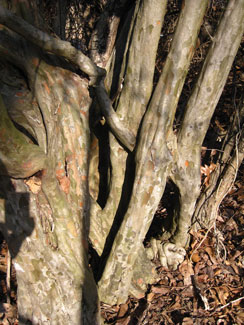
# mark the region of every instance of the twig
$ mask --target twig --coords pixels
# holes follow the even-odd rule
[[[68,42],[55,38],[44,32],[38,29],[21,18],[12,13],[8,10],[0,6],[0,23],[6,26],[13,31],[22,36],[29,41],[35,44],[48,52],[64,57],[77,66],[90,77],[90,84],[92,85],[96,82],[96,78],[99,76],[105,75],[105,70],[99,67],[88,57],[74,47]]]
[[[193,274],[191,277],[191,278],[193,286],[196,292],[199,296],[204,304],[205,311],[206,310],[210,310],[210,308],[207,297],[204,295],[201,289],[196,280],[196,278]]]
[[[6,278],[7,294],[7,302],[9,305],[11,301],[10,297],[11,293],[11,255],[9,249],[7,251],[7,269]]]
[[[190,261],[192,261],[192,257],[195,252],[200,248],[202,244],[205,240],[207,237],[210,231],[213,227],[215,223],[215,220],[213,220],[213,224],[209,227],[206,233],[203,238],[197,246],[193,251],[190,257]]]
[[[120,120],[117,114],[114,110],[110,99],[106,91],[104,84],[104,80],[102,78],[99,83],[95,86],[95,90],[96,96],[102,112],[111,130],[111,131],[115,136],[125,147],[131,151],[133,151],[136,142],[136,138],[133,132],[129,129],[126,126],[121,119]]]
[[[244,296],[243,296],[239,298],[231,301],[228,303],[222,306],[217,308],[217,310],[221,310],[225,308],[231,304],[232,304],[241,300],[244,299]]]

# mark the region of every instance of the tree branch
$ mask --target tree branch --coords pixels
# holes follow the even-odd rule
[[[76,65],[91,78],[91,84],[94,84],[97,76],[105,75],[105,70],[98,67],[93,63],[91,59],[86,56],[80,51],[79,51],[68,42],[55,38],[42,31],[31,25],[21,18],[13,14],[8,10],[0,6],[0,23],[6,26],[10,29],[24,37],[26,39],[45,50],[67,59],[71,62]]]
[[[106,78],[106,87],[112,83],[110,95],[114,96],[120,87],[122,78],[124,78],[124,84],[122,90],[113,106],[116,107],[116,113],[119,117],[123,117],[123,125],[136,135],[141,121],[149,102],[153,86],[153,79],[155,67],[155,61],[160,33],[166,10],[166,5],[167,1],[157,0],[149,1],[136,1],[135,8],[131,8],[129,12],[116,42],[116,49],[110,62],[115,62],[108,69],[108,74]],[[111,180],[109,196],[104,209],[98,214],[103,223],[103,230],[106,236],[109,232],[119,205],[124,181],[126,166],[127,152],[123,152],[120,144],[114,136],[110,133],[109,142],[111,150],[110,159],[113,176]],[[95,213],[94,218],[98,218]],[[117,167],[119,163],[120,168]]]
[[[0,224],[4,224],[5,220],[5,198],[4,200],[1,196],[0,199]]]
[[[136,167],[134,184],[128,207],[119,230],[116,236],[102,276],[99,282],[99,294],[102,301],[111,304],[124,302],[127,298],[130,285],[133,273],[132,271],[139,251],[140,245],[144,239],[151,223],[163,193],[170,166],[172,162],[172,156],[167,145],[167,131],[171,128],[174,114],[184,82],[186,73],[192,56],[195,43],[202,19],[206,9],[207,1],[202,1],[200,6],[198,2],[192,0],[187,1],[181,13],[175,36],[174,43],[165,64],[164,69],[143,120],[136,156]]]
[[[111,102],[105,89],[104,82],[105,81],[101,80],[98,85],[95,89],[96,96],[98,100],[102,113],[111,129],[112,132],[121,143],[127,148],[131,151],[132,151],[135,145],[136,139],[136,138],[132,131],[127,128],[114,110],[112,106]]]
[[[22,19],[13,14],[9,11],[0,6],[0,22],[25,38],[49,52],[59,55],[68,59],[91,77],[92,84],[95,84],[96,77],[105,75],[105,70],[98,67],[86,56],[74,48],[70,43],[54,38],[47,34],[39,30]],[[112,131],[119,140],[123,144],[130,150],[133,150],[135,143],[135,136],[131,131],[126,128],[113,109],[109,98],[105,89],[103,81],[100,81],[98,86],[96,88],[96,94],[101,106],[102,111]]]
[[[234,1],[230,1],[216,33],[211,47],[205,61],[194,90],[188,102],[185,115],[179,135],[179,141],[182,145],[187,146],[192,148],[194,144],[201,145],[208,128],[213,113],[220,97],[237,51],[244,31],[244,2],[241,0]]]

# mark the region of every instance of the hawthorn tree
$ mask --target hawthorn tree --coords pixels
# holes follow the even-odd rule
[[[0,0],[0,64],[1,70],[0,93],[0,172],[1,176],[0,205],[1,230],[6,238],[17,274],[18,290],[18,307],[20,323],[47,324],[100,324],[99,301],[114,304],[124,303],[130,294],[140,298],[157,276],[152,261],[157,256],[165,267],[176,269],[183,260],[189,240],[189,230],[195,225],[210,227],[215,220],[219,205],[232,183],[243,158],[243,102],[240,107],[225,141],[209,186],[201,192],[201,147],[242,38],[244,26],[244,0],[229,0],[215,32],[210,35],[211,43],[196,83],[183,109],[184,113],[176,130],[173,126],[180,97],[196,46],[208,4],[207,0],[187,0],[182,2],[170,49],[159,77],[155,82],[155,62],[167,5],[167,0],[99,1],[101,13],[93,22],[94,30],[87,33],[89,40],[88,50],[65,41],[65,32],[72,27],[72,21],[67,26],[67,9],[74,9],[67,1],[53,1],[53,30],[48,27],[42,16],[43,3],[39,1],[6,1]],[[168,179],[175,186],[178,198],[168,227],[162,229],[163,237],[151,239],[151,247],[146,249],[143,243],[164,192]],[[88,21],[92,5],[88,2],[86,9],[80,14]]]

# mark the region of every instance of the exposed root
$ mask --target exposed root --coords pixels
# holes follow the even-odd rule
[[[182,247],[180,247],[175,244],[167,242],[168,243],[161,243],[161,241],[154,239],[151,241],[152,247],[146,252],[148,253],[148,257],[152,259],[157,257],[160,261],[161,265],[167,268],[172,270],[176,270],[177,268],[184,260],[186,253],[185,249]]]

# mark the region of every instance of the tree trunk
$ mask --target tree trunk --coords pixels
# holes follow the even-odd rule
[[[60,324],[95,324],[99,322],[99,310],[96,284],[88,264],[87,243],[89,201],[88,190],[88,155],[90,138],[88,123],[89,109],[91,102],[88,90],[88,82],[69,70],[67,64],[47,55],[44,58],[38,48],[34,47],[26,40],[16,34],[11,34],[4,29],[1,36],[8,41],[4,43],[4,50],[11,55],[7,58],[11,63],[5,61],[4,72],[9,73],[12,63],[25,71],[28,81],[28,88],[25,84],[20,88],[17,81],[11,87],[2,79],[2,95],[8,109],[8,116],[3,101],[1,101],[1,158],[3,179],[11,189],[5,192],[6,201],[5,212],[1,213],[3,230],[9,245],[17,273],[18,289],[18,308],[20,317],[26,320],[31,320],[33,324],[45,323]],[[1,7],[1,16],[9,14]],[[12,75],[20,77],[13,67]],[[11,25],[11,17],[15,20],[13,16],[5,18]],[[21,26],[25,29],[24,21],[19,20]],[[23,179],[16,179],[8,180],[8,176]],[[20,125],[24,134],[18,130]]]

